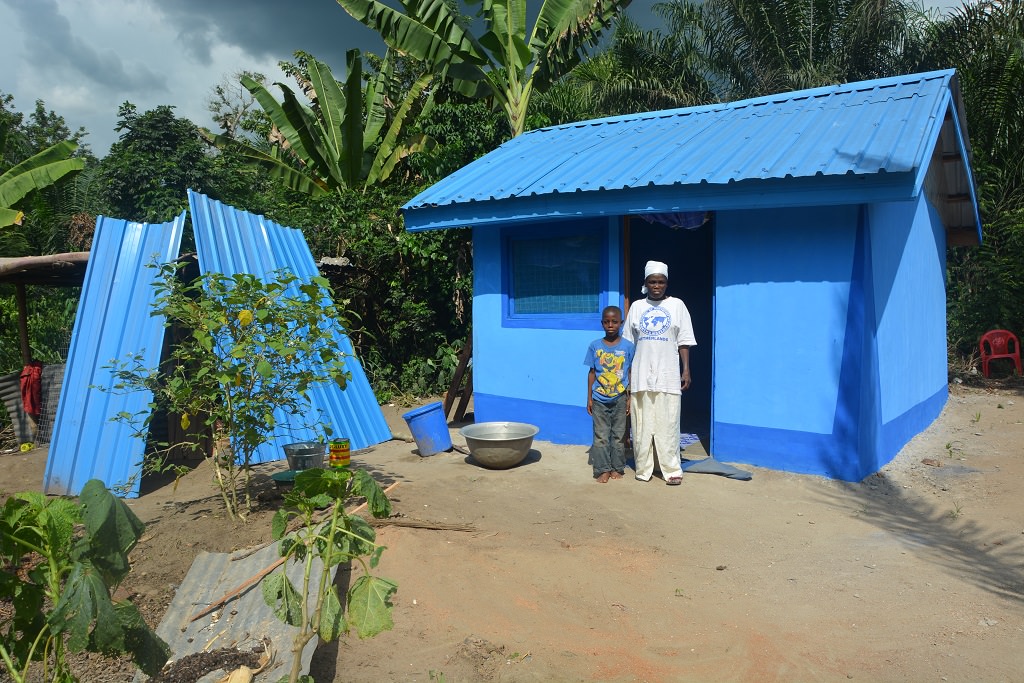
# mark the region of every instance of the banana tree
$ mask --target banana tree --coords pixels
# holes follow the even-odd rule
[[[470,19],[461,15],[455,3],[448,0],[401,0],[404,13],[376,0],[337,0],[344,10],[363,24],[377,31],[388,46],[425,63],[429,69],[450,79],[458,92],[471,97],[492,97],[505,113],[513,137],[523,132],[532,91],[543,92],[582,60],[586,48],[593,45],[619,12],[630,4],[630,0],[544,0],[529,36],[527,32],[527,0],[471,0],[469,4],[479,4],[485,31],[479,38],[470,32]]]
[[[340,86],[328,66],[312,58],[308,65],[308,81],[300,83],[316,108],[305,105],[287,85],[276,83],[284,95],[281,103],[262,84],[247,76],[241,78],[242,85],[250,92],[272,121],[274,128],[269,152],[222,135],[213,136],[213,142],[219,147],[233,149],[291,189],[315,196],[343,189],[369,185],[387,178],[401,159],[415,152],[431,148],[434,140],[421,134],[405,136],[406,124],[419,103],[421,113],[431,107],[432,97],[424,93],[434,76],[426,73],[413,83],[403,100],[393,112],[387,107],[394,77],[391,54],[386,55],[378,72],[363,91],[362,78],[362,57],[358,50],[347,51],[347,76]]]
[[[85,164],[84,158],[69,158],[77,148],[77,144],[71,141],[63,141],[48,148],[12,167],[0,176],[0,228],[20,223],[24,214],[14,206],[32,192],[54,184],[65,175],[82,170]]]

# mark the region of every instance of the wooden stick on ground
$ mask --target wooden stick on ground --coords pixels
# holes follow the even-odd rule
[[[229,601],[240,596],[250,588],[258,583],[266,576],[286,561],[287,555],[277,559],[273,563],[245,581],[234,589],[209,605],[190,619],[189,623],[194,622],[225,604]],[[356,514],[369,504],[365,501],[347,514]],[[400,482],[395,482],[384,490],[385,495],[391,492]]]
[[[446,531],[454,531],[475,532],[480,530],[472,524],[449,523],[433,522],[411,519],[391,518],[389,519],[373,519],[369,520],[370,525],[374,527],[395,526],[433,530]]]

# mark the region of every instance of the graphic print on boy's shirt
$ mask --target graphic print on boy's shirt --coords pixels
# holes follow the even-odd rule
[[[624,369],[626,358],[625,350],[617,349],[612,351],[596,348],[595,353],[600,371],[597,376],[597,384],[596,393],[606,397],[612,398],[625,393],[624,376]]]

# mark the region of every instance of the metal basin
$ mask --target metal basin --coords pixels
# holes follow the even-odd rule
[[[282,446],[290,469],[298,471],[324,467],[327,450],[327,444],[320,442],[300,442]]]
[[[511,422],[485,422],[465,426],[460,431],[466,442],[472,456],[482,466],[492,469],[507,469],[517,465],[523,461],[531,448],[533,439],[539,431],[538,427],[527,423]]]

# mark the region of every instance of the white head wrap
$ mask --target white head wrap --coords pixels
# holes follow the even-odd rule
[[[645,266],[644,279],[645,281],[650,276],[654,274],[664,275],[667,280],[668,276],[668,265],[662,262],[652,260],[647,262]],[[641,290],[642,294],[646,295],[648,291],[646,286],[643,286]]]

